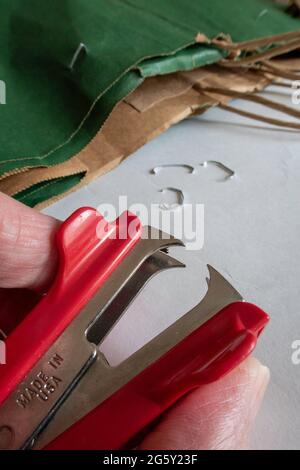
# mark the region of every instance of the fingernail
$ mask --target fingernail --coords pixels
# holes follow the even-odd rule
[[[249,387],[249,392],[251,396],[251,401],[253,401],[254,408],[258,409],[270,379],[270,371],[268,367],[264,365],[257,359],[251,356],[244,362],[239,366],[241,371],[247,374],[250,380],[253,385]]]
[[[248,398],[249,402],[248,409],[248,417],[244,420],[245,424],[244,432],[241,432],[241,439],[239,448],[244,449],[250,449],[250,438],[251,434],[250,432],[253,427],[256,417],[260,409],[265,393],[268,384],[270,379],[270,372],[269,368],[262,364],[255,358],[252,357],[247,359],[247,365],[249,377],[251,384],[248,388]]]
[[[270,371],[268,367],[262,364],[256,359],[252,357],[250,360],[251,361],[250,374],[253,385],[249,390],[251,395],[251,401],[253,405],[252,408],[253,418],[259,409],[266,390],[268,384],[270,379]]]
[[[268,367],[262,364],[259,360],[252,356],[249,356],[246,361],[242,362],[239,367],[241,371],[245,372],[250,376],[251,380],[255,381],[256,380],[261,384],[267,384],[270,378],[270,371]]]
[[[270,380],[270,371],[268,367],[259,363],[258,362],[257,381],[258,379],[257,390],[257,397],[256,399],[260,401],[262,400],[267,387]]]

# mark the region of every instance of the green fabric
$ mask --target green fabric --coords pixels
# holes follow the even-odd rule
[[[290,17],[269,0],[86,0],[1,0],[0,31],[1,54],[0,59],[0,80],[5,81],[7,90],[6,105],[0,105],[0,175],[27,166],[49,166],[65,161],[83,148],[93,137],[118,101],[140,85],[145,77],[182,70],[186,70],[218,61],[225,54],[214,47],[194,45],[196,35],[199,31],[211,39],[221,33],[229,33],[234,41],[241,41],[299,29],[299,20]],[[80,43],[85,44],[86,52],[82,51],[72,70],[69,66]],[[44,187],[45,198],[48,197],[49,185]],[[63,182],[56,187],[63,188]]]
[[[184,71],[192,70],[199,67],[212,64],[217,62],[226,56],[226,52],[210,46],[203,46],[198,44],[194,44],[180,51],[173,55],[157,58],[157,57],[146,60],[139,64],[138,68],[143,78],[145,78],[157,75],[161,75],[175,72],[179,70]]]
[[[83,173],[60,178],[57,178],[50,181],[44,181],[40,183],[36,184],[31,187],[27,189],[22,191],[15,196],[15,200],[16,199],[30,207],[33,207],[38,204],[48,199],[64,192],[70,189],[79,183],[85,174]],[[47,194],[47,198],[45,198],[45,194]]]

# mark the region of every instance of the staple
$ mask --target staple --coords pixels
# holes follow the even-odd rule
[[[73,56],[69,66],[70,70],[73,70],[76,62],[77,62],[79,58],[82,53],[86,53],[87,52],[87,48],[85,44],[84,43],[80,43],[75,52]]]
[[[178,203],[176,204],[161,203],[159,207],[164,210],[173,210],[184,205],[185,197],[185,196],[182,190],[175,188],[171,187],[167,187],[160,190],[159,192],[164,193],[167,191],[173,192],[177,194],[178,199]]]
[[[258,15],[256,19],[257,20],[259,20],[260,19],[268,13],[268,9],[266,8],[262,10]]]
[[[150,174],[157,175],[162,170],[166,168],[184,168],[188,170],[188,173],[193,174],[195,173],[195,167],[191,165],[178,163],[179,164],[169,164],[161,165],[157,166],[150,170]]]
[[[206,167],[209,165],[214,165],[226,172],[227,174],[226,180],[229,179],[233,178],[235,175],[236,174],[234,170],[232,170],[228,167],[222,163],[218,161],[212,160],[208,160],[201,163],[200,162],[200,166],[205,167]]]

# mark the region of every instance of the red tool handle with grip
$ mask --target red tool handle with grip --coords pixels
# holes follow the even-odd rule
[[[223,309],[212,318],[178,344],[166,354],[87,415],[48,445],[46,449],[117,449],[124,448],[128,442],[170,407],[179,399],[195,388],[218,379],[233,369],[247,357],[255,347],[258,336],[268,321],[268,315],[254,305],[244,302],[236,302]]]
[[[141,237],[142,227],[139,218],[125,211],[115,222],[110,224],[94,208],[81,208],[76,211],[63,223],[58,231],[56,239],[59,256],[59,264],[56,278],[51,288],[29,314],[19,323],[6,340],[6,348],[7,354],[6,365],[0,366],[0,405],[27,375],[35,364],[80,312],[87,303],[102,286],[115,269],[119,266]],[[126,236],[129,226],[131,230],[130,236]],[[122,237],[117,236],[122,231]],[[16,318],[19,312],[15,313]],[[13,316],[14,312],[9,313]]]
[[[194,388],[206,383],[216,380],[233,369],[250,354],[256,344],[257,337],[268,321],[268,316],[256,306],[242,302],[235,302],[223,309],[152,364],[48,445],[47,449],[116,449],[124,447],[133,438],[179,399]],[[7,364],[0,367],[0,407],[48,349],[80,312],[134,247],[141,237],[142,229],[139,221],[134,215],[123,213],[114,224],[109,224],[93,208],[81,208],[62,224],[57,236],[58,247],[60,254],[60,264],[55,282],[49,291],[24,320],[22,320],[6,340],[7,350]],[[129,224],[134,225],[133,235],[121,239],[111,236],[121,230],[127,230]]]

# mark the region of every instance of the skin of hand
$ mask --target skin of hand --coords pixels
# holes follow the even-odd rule
[[[182,450],[193,449],[243,449],[249,447],[249,437],[269,380],[269,369],[251,356],[232,372],[217,382],[203,386],[192,392],[177,403],[145,438],[139,446],[140,449]],[[16,288],[24,288],[39,292],[45,292],[55,276],[57,259],[54,237],[60,222],[25,206],[0,192],[0,291],[8,300]]]

